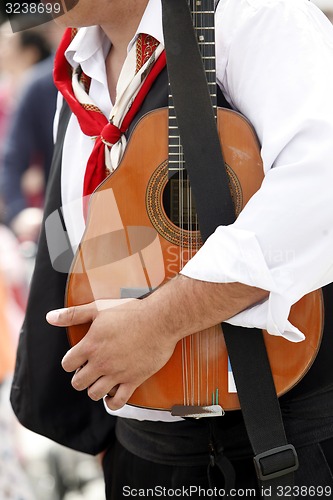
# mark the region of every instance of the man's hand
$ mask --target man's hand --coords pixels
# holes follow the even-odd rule
[[[108,406],[113,410],[121,408],[128,400],[136,388],[165,365],[171,356],[178,341],[187,336],[218,324],[253,304],[266,298],[268,292],[238,283],[209,283],[179,275],[141,301],[136,299],[96,301],[90,304],[49,312],[46,319],[50,324],[63,327],[91,322],[91,327],[84,338],[65,355],[61,364],[67,372],[75,371],[72,381],[73,388],[80,391],[87,389],[90,398],[97,401],[107,394],[113,396],[107,400]]]
[[[113,395],[108,400],[108,406],[113,410],[121,408],[128,400],[136,388],[161,368],[171,357],[177,341],[170,336],[161,335],[161,329],[156,327],[149,319],[149,313],[145,312],[143,301],[133,299],[117,300],[101,300],[85,305],[67,308],[56,311],[52,311],[47,314],[47,320],[51,325],[63,327],[86,323],[91,323],[89,330],[84,338],[75,346],[67,352],[62,361],[62,365],[65,371],[75,373],[72,379],[72,386],[79,391],[88,389],[88,394],[91,399],[97,401],[107,394]]]

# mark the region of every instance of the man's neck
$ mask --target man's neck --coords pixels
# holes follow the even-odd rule
[[[113,17],[111,22],[107,22],[101,25],[101,27],[107,36],[111,41],[115,51],[118,53],[126,53],[128,45],[134,36],[139,25],[149,0],[137,0],[131,4],[128,13],[122,12],[121,18]]]
[[[122,47],[112,45],[108,55],[106,59],[106,69],[108,85],[111,101],[114,105],[116,98],[116,88],[120,73],[127,55],[127,47]]]
[[[137,0],[135,6],[127,17],[122,17],[122,22],[114,22],[111,24],[104,24],[101,27],[112,43],[110,51],[106,59],[106,69],[111,100],[114,104],[116,97],[116,87],[121,70],[127,55],[127,49],[130,42],[133,38],[136,32],[141,20],[148,2],[148,0]]]

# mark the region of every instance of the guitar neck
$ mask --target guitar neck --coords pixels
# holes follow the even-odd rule
[[[214,16],[214,0],[189,0],[189,6],[192,16],[194,30],[197,40],[207,81],[207,83],[212,104],[216,116],[217,103],[216,80],[215,47]],[[170,176],[174,171],[178,171],[184,168],[184,162],[175,112],[171,91],[169,86],[169,165]]]

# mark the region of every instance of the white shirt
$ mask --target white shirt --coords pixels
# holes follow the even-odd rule
[[[268,300],[235,316],[231,321],[242,326],[264,328],[274,335],[282,335],[293,341],[300,341],[305,337],[287,321],[291,305],[307,293],[333,281],[333,205],[332,200],[333,176],[333,28],[322,12],[307,0],[220,0],[216,13],[216,32],[217,80],[231,105],[250,120],[259,138],[265,173],[263,185],[246,206],[234,224],[227,227],[219,227],[181,272],[192,278],[214,282],[238,282],[270,291]],[[81,211],[83,177],[87,159],[92,149],[92,141],[81,133],[75,117],[71,117],[63,148],[62,195],[65,220],[72,244],[76,246],[80,240],[84,227]],[[107,87],[104,60],[109,44],[98,28],[83,28],[67,52],[67,57],[76,64],[80,63],[83,69],[92,79],[90,94],[108,116],[112,108]],[[163,43],[160,0],[150,0],[138,31],[151,34]]]
[[[333,280],[333,214],[332,191],[333,167],[333,27],[317,7],[305,0],[240,0],[220,0],[216,19],[217,79],[232,105],[249,119],[256,131],[262,146],[261,152],[266,176],[262,186],[242,212],[235,223],[228,227],[220,227],[182,271],[186,275],[200,280],[223,282],[240,282],[270,291],[269,299],[262,305],[249,309],[233,318],[233,322],[245,326],[265,327],[271,334],[282,335],[296,342],[304,337],[287,323],[290,307],[308,292],[317,289]]]

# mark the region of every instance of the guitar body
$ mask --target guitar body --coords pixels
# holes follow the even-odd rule
[[[179,207],[175,200],[182,198],[182,186],[187,183],[179,176],[173,184],[168,179],[168,109],[159,109],[145,115],[135,127],[120,165],[97,189],[91,197],[86,230],[73,262],[67,284],[66,306],[79,305],[99,299],[138,297],[154,289],[175,276],[201,246],[199,230],[192,228],[193,211],[190,199],[182,201],[183,213],[179,214]],[[169,410],[175,405],[205,405],[220,404],[225,411],[239,408],[238,394],[231,389],[228,356],[220,324],[207,330],[188,337],[178,343],[172,357],[161,370],[142,384],[131,397],[129,404],[147,408]],[[296,344],[263,332],[277,392],[279,396],[293,387],[308,370],[319,348],[323,325],[323,307],[320,290],[303,297],[293,308],[289,320],[306,335],[306,340]],[[217,124],[237,214],[260,187],[263,179],[263,172],[259,143],[251,126],[241,115],[233,111],[220,108],[217,112]],[[70,344],[77,344],[87,332],[89,324],[67,328]]]

